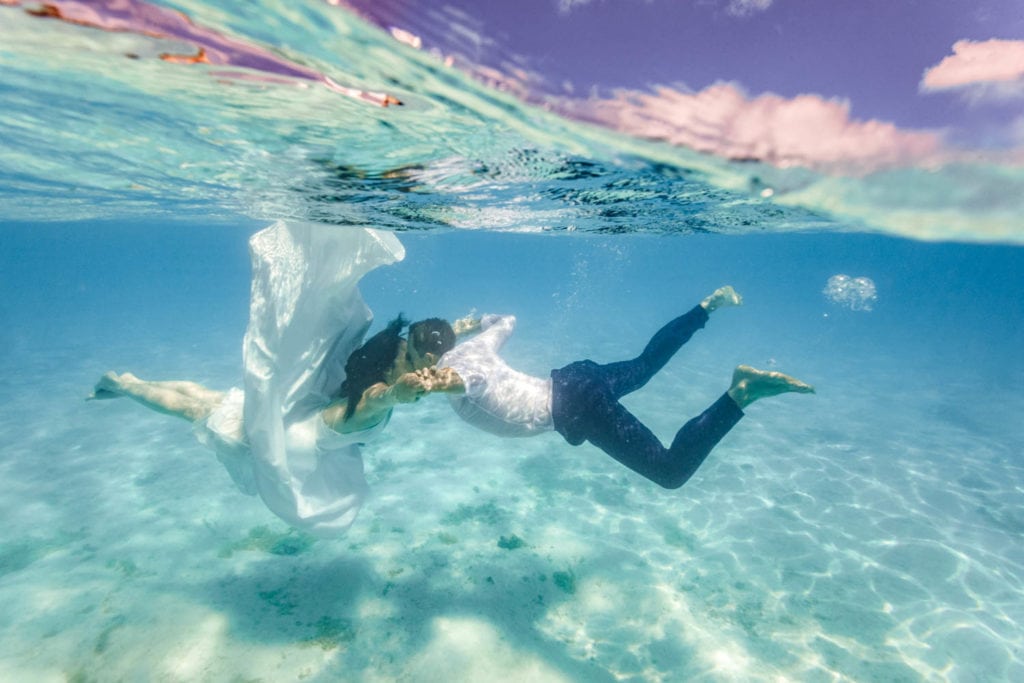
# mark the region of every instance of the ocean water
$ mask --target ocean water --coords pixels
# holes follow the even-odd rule
[[[386,33],[335,6],[176,2],[206,33],[184,40],[157,10],[116,33],[0,6],[0,133],[0,373],[0,679],[14,681],[452,680],[609,681],[1008,681],[1024,679],[1024,393],[1024,263],[1020,168],[987,164],[842,176],[720,159],[591,127],[523,102],[393,41]],[[255,498],[243,496],[186,424],[125,401],[83,401],[102,372],[116,369],[155,379],[192,379],[223,390],[241,383],[249,282],[248,237],[278,217],[398,230],[407,258],[367,275],[360,287],[379,324],[400,310],[412,317],[514,312],[519,324],[505,354],[511,365],[539,376],[579,358],[614,361],[636,354],[659,326],[725,283],[744,294],[744,306],[718,312],[653,381],[624,402],[664,440],[721,394],[738,362],[785,371],[816,385],[817,393],[758,401],[681,490],[662,491],[588,445],[572,448],[555,434],[510,441],[472,430],[437,396],[397,410],[386,431],[363,450],[372,495],[345,537],[324,541],[288,528]],[[844,300],[825,291],[835,275],[869,279],[876,298]],[[207,66],[160,60],[160,53],[193,54],[198,44],[231,57]],[[394,92],[405,106],[380,107],[341,88]]]

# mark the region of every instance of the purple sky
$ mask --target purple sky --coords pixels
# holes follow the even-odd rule
[[[839,174],[862,174],[890,168],[982,161],[1024,167],[1024,0],[518,0],[514,3],[465,0],[324,0],[329,4],[348,3],[391,32],[395,39],[433,51],[448,65],[469,71],[491,86],[508,89],[531,102],[542,102],[561,114],[642,138],[657,140],[730,159],[758,160],[784,168],[799,166]],[[186,55],[162,55],[160,59],[248,67],[262,72],[317,81],[338,92],[382,105],[398,102],[384,93],[358,91],[244,40],[228,38],[165,7],[142,0],[51,0],[41,21],[59,19],[87,26],[183,40],[193,45]]]
[[[567,11],[568,0],[518,0],[514,2],[469,0],[374,0],[374,13],[446,46],[436,23],[424,19],[431,8],[455,7],[473,19],[474,29],[497,42],[506,53],[524,56],[527,65],[553,82],[571,81],[577,95],[586,95],[592,87],[642,89],[654,85],[683,85],[697,91],[718,81],[734,81],[753,97],[769,91],[789,98],[804,93],[849,100],[853,119],[881,119],[906,128],[959,127],[961,135],[979,141],[987,128],[1005,126],[1024,111],[1022,99],[971,106],[957,93],[918,93],[923,71],[949,55],[956,40],[1024,39],[1024,0],[745,0],[756,7],[743,15],[729,9],[743,0],[575,0]],[[480,55],[488,62],[499,56],[496,49]]]

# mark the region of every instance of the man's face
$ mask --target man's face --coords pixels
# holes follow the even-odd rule
[[[414,347],[403,339],[399,345],[395,361],[385,378],[387,384],[393,384],[404,374],[432,366],[436,363],[437,359],[431,352],[421,356]]]
[[[427,353],[421,356],[414,345],[405,342],[407,362],[412,370],[418,370],[433,366],[438,359],[431,353]]]

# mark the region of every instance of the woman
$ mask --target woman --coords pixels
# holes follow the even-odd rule
[[[462,384],[452,370],[435,368],[438,358],[455,345],[455,334],[450,324],[440,318],[432,318],[409,325],[401,315],[349,356],[345,364],[346,378],[339,389],[338,397],[322,409],[320,416],[326,427],[339,434],[352,435],[352,441],[362,443],[385,426],[395,405],[414,402],[430,392],[462,391]],[[236,387],[224,393],[191,381],[145,381],[129,373],[118,374],[109,371],[100,379],[88,401],[127,397],[155,411],[186,419],[215,437],[244,441],[243,418],[244,392]],[[407,325],[412,344],[400,335]],[[211,438],[200,436],[204,443]]]
[[[359,279],[373,268],[403,259],[405,250],[392,232],[281,221],[255,234],[250,241],[253,269],[249,322],[243,346],[245,388],[219,392],[188,381],[155,382],[141,380],[129,373],[103,375],[91,398],[104,399],[125,396],[152,409],[191,421],[198,440],[213,448],[240,490],[260,496],[271,511],[293,526],[327,537],[342,533],[353,523],[367,491],[359,445],[383,430],[395,404],[411,402],[430,392],[460,390],[451,373],[433,367],[439,357],[454,345],[454,335],[446,322],[432,318],[410,327],[411,345],[400,334],[406,323],[401,316],[360,346],[372,317],[358,290]]]

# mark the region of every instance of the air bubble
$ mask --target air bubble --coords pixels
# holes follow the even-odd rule
[[[834,303],[856,311],[871,311],[873,305],[877,300],[876,286],[870,278],[864,277],[858,277],[854,278],[844,274],[836,274],[829,278],[823,292],[826,297]]]

